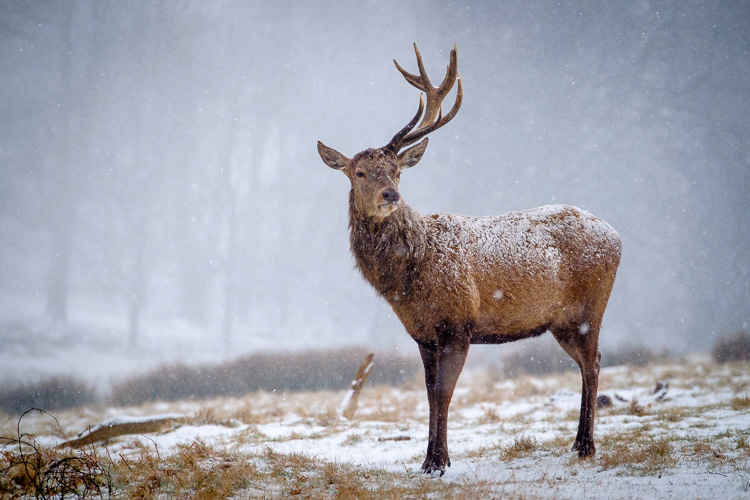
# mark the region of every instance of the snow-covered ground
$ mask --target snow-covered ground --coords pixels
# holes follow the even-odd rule
[[[200,443],[214,452],[253,457],[255,463],[263,463],[269,453],[313,458],[313,468],[332,463],[351,467],[363,488],[376,492],[386,481],[437,496],[481,494],[529,498],[750,498],[750,363],[715,365],[703,357],[696,356],[665,364],[643,367],[614,367],[602,369],[599,393],[609,395],[614,405],[599,410],[596,425],[597,457],[580,462],[569,449],[578,426],[579,376],[575,373],[504,380],[494,372],[474,371],[463,373],[451,407],[448,438],[452,464],[443,477],[425,480],[418,470],[426,448],[427,400],[419,379],[401,388],[366,387],[360,396],[358,412],[351,421],[339,418],[336,411],[346,391],[286,394],[257,393],[241,398],[151,404],[132,408],[86,408],[58,414],[59,428],[43,415],[29,415],[22,421],[22,431],[34,433],[39,444],[53,446],[87,428],[114,419],[121,423],[131,418],[139,422],[148,416],[184,414],[185,422],[164,432],[115,438],[106,445],[111,456],[135,456],[145,448],[156,449],[165,458],[190,443]],[[315,496],[336,496],[336,485],[322,490],[312,482],[314,470],[292,485],[281,476],[269,474],[250,488],[236,490],[237,496],[260,494],[264,491],[281,496],[300,493]],[[1,431],[5,435],[15,434],[16,419],[7,417]]]

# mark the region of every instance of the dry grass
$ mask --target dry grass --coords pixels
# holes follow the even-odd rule
[[[152,498],[163,493],[171,497],[214,498],[225,498],[251,485],[252,481],[261,479],[262,474],[248,456],[212,449],[199,439],[190,443],[178,446],[176,452],[166,457],[162,457],[157,449],[143,447],[135,458],[128,458],[122,455],[117,460],[113,460],[114,472],[114,489],[128,498]]]
[[[750,454],[750,441],[747,436],[742,434],[738,434],[736,438],[735,449],[743,452],[746,454]]]
[[[530,455],[533,452],[538,449],[538,443],[533,438],[521,437],[514,441],[514,443],[502,449],[501,456],[503,460],[507,461],[512,460]]]
[[[705,441],[694,441],[692,445],[688,447],[690,452],[696,455],[707,455],[713,453],[712,447]]]
[[[694,412],[690,409],[686,408],[674,407],[669,408],[661,409],[658,414],[665,421],[674,423],[679,422],[690,416],[692,416]]]
[[[612,435],[607,438],[607,445],[605,450],[601,452],[598,461],[603,470],[611,469],[617,467],[625,467],[644,474],[655,474],[675,465],[674,449],[670,441],[666,438],[654,438],[647,434],[638,433],[630,434],[613,439]]]
[[[554,454],[559,456],[570,451],[572,444],[574,435],[568,433],[567,429],[563,429],[561,434],[555,438],[544,442],[540,447],[549,450]]]
[[[600,411],[602,415],[612,416],[617,415],[630,415],[640,417],[648,416],[652,414],[649,409],[640,404],[636,399],[632,399],[626,406],[617,406],[601,409]],[[578,415],[576,412],[576,419]]]
[[[730,403],[731,408],[736,411],[744,410],[750,408],[750,397],[743,395],[745,396],[737,397],[733,398]]]
[[[358,434],[351,434],[342,442],[342,446],[351,446],[360,443],[363,439],[362,435]]]
[[[747,439],[750,434],[747,430],[742,432],[724,432],[715,435],[698,438],[682,446],[681,451],[685,457],[692,457],[704,462],[712,463],[716,466],[721,466],[729,464],[742,465],[748,465],[745,461],[746,457],[750,456],[750,444]]]
[[[502,420],[493,407],[489,407],[484,410],[478,421],[479,425],[498,423]]]
[[[25,416],[34,411],[40,412],[57,423],[56,418],[43,410],[26,410],[18,419],[15,437],[2,437],[2,444],[9,445],[0,454],[0,492],[4,498],[8,497],[33,496],[37,498],[64,497],[68,496],[83,497],[97,495],[102,497],[104,493],[112,490],[112,474],[108,462],[101,460],[95,448],[81,448],[72,453],[64,453],[41,446],[32,435],[22,432],[21,425]]]
[[[468,452],[461,455],[462,458],[482,458],[498,456],[505,461],[511,461],[518,458],[522,458],[530,455],[535,451],[540,449],[540,445],[534,439],[522,436],[509,445],[503,446],[499,444],[489,446],[485,446]],[[420,460],[421,457],[414,457]]]
[[[40,447],[22,457],[17,452],[7,451],[0,457],[0,470],[7,472],[0,480],[0,493],[9,497],[29,495],[45,498],[52,496],[99,497],[111,496],[140,499],[163,497],[205,499],[267,495],[289,497],[381,499],[420,498],[427,496],[466,498],[473,495],[488,495],[492,492],[482,482],[469,485],[444,483],[421,477],[409,478],[380,470],[361,469],[349,465],[311,459],[299,454],[283,454],[267,449],[262,453],[254,455],[237,454],[212,448],[199,439],[183,445],[167,456],[162,456],[157,448],[135,443],[139,450],[127,456],[121,454],[116,457],[82,450],[69,457]],[[59,463],[66,463],[67,469],[61,470]]]
[[[648,414],[648,413],[644,407],[638,403],[638,401],[634,399],[629,403],[628,410],[631,415],[644,416]]]
[[[314,448],[317,439],[341,436],[326,443],[341,443],[345,450],[358,452],[379,437],[409,435],[426,422],[426,398],[422,383],[397,389],[383,386],[364,388],[359,412],[352,421],[340,421],[335,413],[343,395],[343,391],[287,392],[258,391],[243,397],[223,397],[199,402],[149,403],[124,411],[137,416],[168,412],[191,413],[188,424],[233,427],[248,424],[209,444],[198,440],[167,450],[159,450],[148,440],[117,441],[110,446],[119,452],[109,456],[102,450],[89,455],[91,484],[112,490],[115,496],[139,498],[294,496],[317,498],[496,497],[524,490],[526,479],[513,478],[513,472],[533,461],[542,463],[551,456],[571,456],[570,476],[592,467],[616,470],[615,475],[649,475],[661,473],[683,458],[712,467],[742,466],[750,455],[749,432],[735,430],[712,436],[713,418],[697,418],[718,410],[725,413],[747,411],[746,395],[699,407],[674,407],[674,403],[654,402],[647,396],[655,380],[668,380],[676,388],[681,377],[693,377],[687,381],[714,380],[735,372],[740,380],[748,376],[750,365],[707,365],[693,371],[677,364],[609,371],[615,382],[645,388],[642,404],[617,402],[615,407],[598,411],[597,436],[598,456],[582,466],[571,449],[579,410],[549,412],[540,416],[538,410],[549,405],[549,397],[561,389],[580,391],[580,376],[575,372],[542,377],[525,376],[512,381],[491,382],[487,375],[469,376],[460,381],[450,421],[459,428],[485,423],[489,443],[509,443],[509,436],[530,435],[541,428],[556,438],[539,442],[524,436],[504,446],[497,445],[451,454],[454,461],[477,459],[477,464],[492,462],[512,473],[491,484],[430,480],[416,472],[417,465],[398,473],[271,451],[247,452],[295,440],[306,440]],[[27,431],[47,435],[60,435],[81,429],[81,422],[99,423],[107,413],[106,408],[68,411],[60,415],[63,431],[51,422],[30,421]],[[0,461],[1,492],[34,496],[33,489],[6,481],[6,474],[20,457],[8,448]],[[40,449],[42,477],[46,465],[66,457],[81,469],[86,462],[77,452],[64,455]],[[276,424],[289,419],[299,429],[270,439],[261,425]],[[505,417],[506,408],[496,405],[519,399],[533,409]],[[690,429],[692,434],[671,440],[667,437],[673,428]],[[559,484],[543,475],[534,482]],[[418,464],[423,457],[423,453],[408,459]],[[414,440],[392,446],[414,446]],[[304,450],[302,441],[290,445]],[[709,382],[706,390],[716,390]]]

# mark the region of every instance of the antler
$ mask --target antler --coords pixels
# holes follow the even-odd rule
[[[448,123],[456,114],[460,108],[463,96],[461,79],[458,75],[457,60],[457,48],[455,44],[450,54],[450,59],[445,76],[438,88],[433,86],[425,70],[420,53],[415,42],[414,46],[419,72],[419,77],[404,70],[394,58],[394,63],[398,71],[403,75],[407,82],[425,93],[427,97],[426,111],[417,130],[411,131],[422,112],[423,104],[421,96],[419,110],[413,119],[395,135],[386,147],[396,153],[402,148],[417,141],[428,134]],[[442,116],[441,104],[444,99],[457,80],[458,85],[455,103],[447,115]]]

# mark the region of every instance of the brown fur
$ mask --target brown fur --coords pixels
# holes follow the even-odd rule
[[[558,206],[483,218],[448,215],[422,216],[401,200],[398,187],[401,170],[415,165],[425,151],[427,139],[400,154],[393,146],[421,114],[421,110],[386,148],[364,150],[351,159],[319,142],[318,149],[324,163],[347,174],[352,184],[349,198],[350,246],[362,275],[388,302],[418,346],[423,360],[430,411],[429,441],[423,472],[444,471],[449,462],[447,446],[447,414],[452,394],[470,344],[504,343],[550,332],[581,369],[583,384],[579,428],[573,447],[582,458],[594,455],[593,427],[599,368],[598,336],[601,322],[620,260],[621,244],[616,232],[603,221],[573,206]]]

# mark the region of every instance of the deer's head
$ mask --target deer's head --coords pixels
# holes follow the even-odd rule
[[[428,145],[427,134],[443,126],[453,118],[460,108],[463,95],[461,81],[457,68],[457,48],[452,49],[445,77],[438,87],[433,86],[424,68],[420,54],[415,43],[414,47],[420,75],[411,74],[405,70],[394,60],[397,69],[409,83],[426,94],[427,100],[426,111],[423,98],[421,94],[417,112],[407,125],[395,134],[388,144],[379,148],[364,150],[350,158],[318,141],[318,151],[324,163],[333,169],[340,170],[350,179],[354,202],[358,211],[365,216],[381,220],[387,217],[397,209],[402,202],[398,189],[401,170],[417,165]],[[458,84],[455,103],[447,115],[442,116],[441,103],[457,80]],[[422,141],[404,150],[404,148],[422,139]],[[414,129],[421,116],[422,120],[418,128]]]

